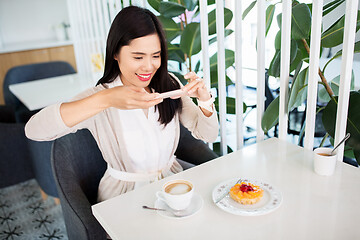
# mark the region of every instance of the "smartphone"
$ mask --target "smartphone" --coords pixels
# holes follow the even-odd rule
[[[185,92],[183,90],[179,89],[175,90],[162,93],[160,93],[160,95],[156,98],[163,98],[163,99],[171,97],[180,96],[184,94]]]

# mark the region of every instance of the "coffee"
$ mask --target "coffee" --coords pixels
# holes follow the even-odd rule
[[[325,156],[333,156],[331,154],[323,153],[317,153],[318,155]]]
[[[173,182],[165,187],[165,192],[172,195],[179,195],[184,194],[191,191],[192,187],[191,185],[185,182]]]

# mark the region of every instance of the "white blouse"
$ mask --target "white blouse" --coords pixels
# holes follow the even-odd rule
[[[85,128],[89,130],[96,141],[99,148],[108,167],[100,182],[98,192],[98,201],[102,201],[126,192],[152,181],[166,177],[182,170],[174,155],[179,140],[180,130],[179,121],[185,127],[190,130],[194,137],[210,142],[214,141],[218,134],[218,120],[215,112],[209,117],[205,116],[189,97],[182,96],[182,110],[180,114],[176,114],[172,121],[165,127],[158,122],[158,112],[150,107],[147,118],[142,109],[130,110],[121,110],[114,108],[108,108],[92,117],[70,128],[66,126],[61,117],[60,110],[61,103],[56,104],[46,107],[32,117],[25,126],[25,133],[28,138],[39,141],[50,141]],[[97,86],[87,90],[75,97],[72,101],[84,98],[110,87],[114,87],[122,84],[119,76],[114,82]]]
[[[155,110],[155,106],[148,109],[148,117],[143,109],[123,110],[117,109],[120,119],[119,123],[124,131],[123,132],[124,139],[126,139],[124,148],[127,153],[128,159],[130,162],[135,173],[141,173],[145,174],[152,173],[157,173],[155,178],[150,180],[151,181],[161,179],[161,172],[175,157],[173,151],[177,144],[175,141],[176,137],[176,122],[175,118],[165,126],[158,121],[159,117],[159,112]],[[111,88],[124,85],[119,77],[116,80],[106,85]],[[147,184],[150,181],[136,181],[134,188]],[[122,175],[121,180],[130,180]]]

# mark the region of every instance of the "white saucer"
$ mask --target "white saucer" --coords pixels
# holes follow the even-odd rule
[[[216,205],[221,209],[232,214],[246,216],[255,216],[267,214],[279,208],[282,202],[282,196],[281,192],[268,183],[260,181],[245,179],[242,181],[252,183],[259,186],[264,190],[263,197],[260,201],[252,205],[245,205],[235,202],[228,194],[219,202]],[[239,178],[235,179],[230,179],[223,182],[217,185],[214,189],[212,194],[214,203],[224,194],[224,191],[229,191],[232,186],[236,183]]]
[[[156,200],[155,203],[154,207],[168,210],[169,211],[157,211],[158,214],[165,217],[169,218],[178,219],[182,219],[187,218],[193,215],[199,211],[200,211],[202,207],[204,202],[202,198],[199,194],[195,193],[194,194],[192,200],[189,207],[185,210],[183,211],[186,211],[186,215],[184,216],[176,216],[170,211],[172,211],[168,205],[163,201],[159,199]]]

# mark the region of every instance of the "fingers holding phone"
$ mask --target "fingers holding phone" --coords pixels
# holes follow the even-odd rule
[[[189,72],[183,77],[186,79],[188,79],[188,84],[186,84],[183,88],[182,87],[183,91],[187,92],[188,96],[196,98],[202,101],[205,101],[211,98],[211,96],[205,84],[204,80],[200,78],[193,72]]]

